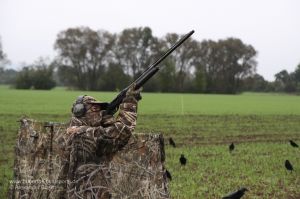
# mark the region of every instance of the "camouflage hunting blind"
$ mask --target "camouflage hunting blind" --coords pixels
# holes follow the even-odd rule
[[[66,155],[66,143],[67,139],[66,130],[68,124],[38,122],[30,119],[25,118],[20,120],[20,127],[15,149],[14,179],[12,181],[9,194],[10,198],[69,198],[68,192],[72,192],[72,198],[87,198],[85,194],[86,190],[92,193],[88,198],[98,198],[97,193],[93,193],[93,187],[88,186],[89,180],[100,178],[99,180],[104,181],[103,186],[109,190],[110,194],[109,198],[128,198],[132,199],[137,198],[169,198],[168,187],[164,165],[165,156],[164,149],[164,141],[162,135],[158,134],[133,134],[130,139],[127,145],[113,155],[113,156],[107,165],[99,165],[87,168],[86,172],[85,179],[75,179],[75,186],[73,190],[67,190],[66,169],[65,165],[67,160]]]

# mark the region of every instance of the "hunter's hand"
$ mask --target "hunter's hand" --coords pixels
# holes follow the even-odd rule
[[[142,88],[140,88],[136,90],[135,89],[135,84],[133,84],[128,90],[126,93],[126,97],[133,97],[138,101],[142,99],[140,92],[142,91]]]
[[[103,115],[103,110],[102,112],[102,118],[101,123],[103,126],[107,126],[112,125],[115,123],[115,119],[113,115],[110,115],[106,114],[108,115]]]

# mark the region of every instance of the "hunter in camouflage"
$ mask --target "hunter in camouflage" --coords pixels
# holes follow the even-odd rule
[[[116,152],[126,145],[136,125],[138,100],[141,99],[140,94],[140,90],[133,90],[133,86],[126,94],[126,96],[119,108],[119,112],[117,117],[110,115],[104,115],[104,110],[101,109],[101,102],[97,102],[92,96],[81,96],[80,103],[77,99],[73,106],[72,110],[73,114],[70,122],[70,126],[67,129],[68,140],[67,141],[67,159],[64,171],[64,173],[68,176],[62,177],[68,179],[67,191],[68,198],[111,198],[109,187],[111,187],[110,183],[110,173],[107,166],[114,154]],[[85,110],[79,110],[80,114],[73,109],[79,104]]]

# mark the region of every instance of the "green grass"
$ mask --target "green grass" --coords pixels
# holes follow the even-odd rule
[[[293,114],[300,115],[300,96],[269,94],[257,94],[249,93],[238,95],[215,95],[193,94],[175,94],[153,93],[143,93],[143,99],[140,104],[140,114],[156,114],[179,115],[185,114],[220,115],[236,114],[243,115],[280,115]],[[72,104],[78,95],[86,94],[91,95],[99,100],[106,101],[110,101],[116,96],[117,92],[100,92],[68,91],[61,89],[55,89],[51,91],[22,90],[8,89],[7,86],[0,86],[0,94],[1,100],[0,109],[2,114],[9,114],[13,113],[18,114],[25,114],[29,115],[34,113],[63,114],[68,113]]]
[[[161,132],[167,138],[172,136],[177,145],[177,149],[166,145],[166,166],[172,174],[173,178],[169,185],[172,198],[218,198],[242,186],[246,187],[251,191],[243,198],[300,198],[300,149],[292,148],[288,143],[288,139],[293,139],[300,144],[300,96],[296,96],[280,94],[269,94],[247,93],[239,95],[219,95],[143,93],[143,100],[139,103],[137,132]],[[59,88],[49,91],[19,90],[10,89],[6,86],[0,86],[0,193],[0,198],[5,198],[9,183],[13,175],[14,147],[18,126],[18,120],[23,114],[42,121],[55,121],[64,122],[68,121],[72,104],[78,95],[85,94],[91,95],[100,100],[109,101],[115,97],[116,93],[112,92],[91,92],[69,91]],[[289,159],[294,166],[295,172],[287,173],[284,168],[284,159]],[[180,166],[179,161],[180,154],[185,154],[189,161],[185,167]],[[231,155],[228,151],[228,145],[232,142],[236,143],[236,149]]]
[[[186,147],[171,150],[167,150],[167,166],[172,174],[174,179],[171,185],[172,190],[177,190],[172,193],[174,198],[220,198],[226,193],[232,192],[235,187],[246,186],[250,191],[245,198],[295,198],[299,198],[300,168],[296,167],[296,173],[288,174],[283,167],[285,159],[294,160],[297,155],[299,156],[299,150],[292,150],[286,143],[280,142],[275,142],[271,143],[265,142],[260,143],[245,143],[236,145],[236,149],[232,154],[228,153],[227,145],[214,145]],[[186,155],[188,162],[185,167],[178,165],[178,158],[182,152]]]

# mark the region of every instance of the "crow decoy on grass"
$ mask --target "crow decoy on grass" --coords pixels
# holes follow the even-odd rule
[[[286,160],[285,163],[285,168],[290,171],[292,172],[293,171],[293,167],[289,160]]]
[[[171,173],[166,169],[165,173],[168,180],[169,179],[171,182],[172,178]]]
[[[244,195],[246,191],[250,191],[246,188],[242,188],[237,191],[228,195],[223,197],[222,199],[239,199]]]
[[[179,160],[180,160],[181,165],[186,165],[187,161],[187,160],[182,153],[181,156]]]
[[[295,147],[299,147],[298,144],[296,144],[293,140],[289,140],[289,141],[291,145],[291,146]]]
[[[229,152],[232,152],[233,151],[235,147],[233,143],[232,142],[229,146]]]
[[[172,138],[171,136],[169,139],[169,144],[175,148],[176,146],[176,145],[173,139]]]

